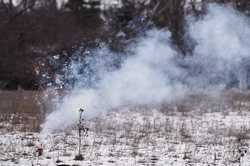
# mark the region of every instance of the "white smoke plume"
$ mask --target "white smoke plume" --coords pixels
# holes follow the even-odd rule
[[[187,32],[192,40],[188,41],[195,43],[192,55],[187,56],[183,56],[178,53],[171,44],[171,35],[169,31],[165,30],[150,30],[145,37],[138,39],[137,43],[132,45],[128,48],[130,56],[123,60],[119,68],[110,70],[107,66],[113,60],[111,55],[104,58],[106,54],[115,54],[105,49],[101,49],[95,54],[100,54],[99,59],[89,59],[90,64],[94,62],[92,66],[98,76],[94,86],[80,86],[82,82],[86,82],[86,78],[77,78],[78,82],[72,92],[65,97],[60,104],[59,108],[50,114],[43,125],[43,132],[49,132],[58,129],[63,129],[77,122],[79,108],[85,108],[88,117],[98,116],[98,114],[111,109],[116,108],[133,105],[155,105],[175,100],[184,97],[188,93],[201,90],[205,91],[209,89],[220,90],[235,82],[239,82],[241,68],[246,61],[250,58],[250,26],[246,17],[229,7],[224,7],[213,4],[209,5],[207,14],[199,20],[189,19],[188,24]],[[79,64],[74,64],[72,68],[77,70]]]

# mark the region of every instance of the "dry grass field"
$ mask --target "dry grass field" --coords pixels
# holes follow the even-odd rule
[[[4,118],[22,119],[22,116],[29,117],[27,121],[21,119],[17,124],[13,121],[1,121],[0,148],[0,165],[6,166],[15,165],[52,165],[132,165],[178,165],[183,166],[190,165],[202,165],[207,166],[216,165],[241,166],[250,164],[250,93],[246,92],[243,93],[237,90],[229,90],[220,95],[216,96],[195,95],[177,102],[156,107],[144,106],[139,106],[120,108],[101,115],[92,119],[87,120],[86,124],[89,129],[88,135],[83,136],[81,150],[84,157],[84,161],[75,161],[74,158],[77,153],[78,141],[76,126],[73,126],[65,130],[43,135],[35,130],[41,121],[35,120],[35,118],[40,120],[41,116],[33,112],[23,110],[18,114],[19,118],[14,118],[14,112],[9,112],[10,116]],[[42,157],[37,157],[35,143],[39,139],[43,143],[44,149],[44,153]],[[28,125],[30,130],[16,127]],[[32,127],[34,123],[38,123]]]

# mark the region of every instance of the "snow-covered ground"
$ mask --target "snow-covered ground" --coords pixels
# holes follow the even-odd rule
[[[158,109],[137,107],[121,111],[114,111],[90,120],[86,122],[89,129],[88,135],[82,138],[82,145],[81,149],[84,159],[83,161],[75,161],[74,158],[78,153],[78,142],[77,131],[75,127],[70,128],[64,131],[54,133],[45,136],[34,132],[7,132],[3,130],[0,135],[0,165],[3,166],[21,165],[19,166],[38,165],[50,166],[59,165],[145,165],[178,165],[182,166],[187,165],[224,165],[237,166],[250,165],[250,153],[249,149],[250,141],[250,105],[246,98],[238,98],[233,101],[226,106],[219,100],[201,102],[190,111],[183,111],[188,108],[186,104],[170,107],[156,108]],[[43,142],[44,152],[41,157],[37,157],[35,145],[37,141]],[[166,111],[172,109],[172,111]]]

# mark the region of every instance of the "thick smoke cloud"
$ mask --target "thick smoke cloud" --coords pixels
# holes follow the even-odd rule
[[[192,55],[187,56],[183,56],[178,53],[171,44],[171,35],[169,31],[159,30],[150,30],[145,37],[140,38],[136,44],[133,44],[128,48],[129,56],[120,62],[118,68],[112,67],[117,61],[115,53],[110,52],[106,47],[102,48],[94,52],[96,56],[92,56],[86,60],[92,72],[83,75],[79,75],[78,70],[82,63],[72,63],[72,72],[77,79],[77,83],[69,94],[63,99],[58,108],[48,116],[43,126],[43,132],[49,132],[58,129],[62,129],[73,124],[77,121],[79,108],[85,108],[88,117],[98,116],[98,114],[111,109],[136,105],[155,105],[180,99],[190,93],[199,93],[199,91],[207,91],[211,92],[211,89],[217,92],[232,84],[237,83],[243,78],[242,73],[250,56],[250,46],[250,28],[247,18],[229,7],[224,7],[213,4],[209,5],[207,14],[202,18],[198,20],[188,19],[187,32],[191,38],[189,42],[195,43]]]
[[[206,75],[205,76],[205,86],[209,83],[222,84],[228,85],[232,81],[234,81],[239,78],[239,73],[244,62],[248,61],[250,51],[249,47],[250,41],[249,39],[250,35],[250,28],[249,24],[248,19],[236,11],[231,8],[225,8],[221,6],[213,5],[208,6],[208,13],[205,17],[200,20],[195,22],[191,22],[189,26],[189,31],[190,35],[194,40],[197,44],[194,51],[191,61],[202,68],[202,76]],[[231,77],[235,77],[234,79]]]

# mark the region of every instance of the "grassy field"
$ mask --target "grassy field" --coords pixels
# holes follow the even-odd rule
[[[0,165],[52,165],[132,165],[205,165],[224,165],[241,166],[250,164],[250,154],[249,150],[250,142],[250,96],[248,92],[242,93],[236,90],[227,91],[218,96],[195,95],[177,102],[156,107],[148,106],[137,106],[120,108],[86,121],[86,126],[90,129],[87,135],[83,136],[81,150],[84,157],[84,161],[75,161],[74,158],[77,154],[78,145],[77,126],[72,126],[65,130],[49,133],[30,132],[22,130],[18,130],[15,123],[1,123],[2,127],[0,137]],[[35,143],[38,139],[43,143],[44,149],[44,153],[42,157],[37,157]],[[6,131],[7,127],[13,131]]]

